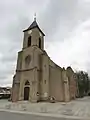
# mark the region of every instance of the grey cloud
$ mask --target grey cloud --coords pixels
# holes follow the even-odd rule
[[[22,47],[22,44],[21,44],[23,40],[23,32],[22,32],[24,28],[30,24],[29,21],[30,23],[29,19],[23,11],[24,10],[19,8],[17,13],[18,14],[14,13],[14,9],[9,7],[9,10],[8,8],[3,6],[4,8],[2,13],[3,13],[2,19],[1,20],[1,24],[2,22],[1,27],[3,29],[0,29],[0,40],[1,38],[0,45],[0,52],[2,55],[1,59],[0,60],[1,65],[0,66],[0,82],[2,85],[1,81],[5,82],[3,80],[7,79],[6,81],[8,81],[10,83],[8,79],[8,74],[9,75],[10,75],[14,74],[15,70],[15,66],[14,66],[17,60],[16,61],[17,57],[18,52],[17,54],[17,52],[21,49],[20,46]],[[8,11],[4,11],[4,9],[8,9]],[[6,14],[8,14],[9,13],[8,17]],[[9,17],[10,14],[10,19]],[[10,10],[11,8],[11,12]],[[17,12],[17,9],[16,10]]]
[[[67,27],[70,27],[69,24],[70,26],[70,23],[75,20],[74,16],[76,11],[75,11],[77,7],[78,3],[78,1],[76,0],[68,0],[70,1],[66,0],[62,0],[64,1],[60,0],[56,1],[57,0],[50,0],[50,1],[46,9],[44,9],[46,10],[42,12],[41,17],[42,15],[41,19],[41,23],[43,27],[44,25],[43,29],[44,27],[46,34],[51,36],[51,35],[53,36],[58,30],[60,26],[61,30],[63,27],[67,25]],[[72,21],[71,20],[72,18]]]
[[[71,35],[73,30],[74,30],[77,25],[78,27],[78,25],[86,20],[90,17],[90,4],[85,2],[85,3],[82,4],[82,0],[80,3],[79,0],[57,0],[59,1],[55,0],[50,0],[50,1],[45,10],[42,10],[42,11],[39,18],[41,21],[41,25],[45,32],[49,41],[58,40],[62,42],[62,40],[63,40]],[[59,40],[58,38],[59,36]]]
[[[0,75],[0,80],[8,79],[6,78],[8,77],[4,75]],[[3,81],[2,80],[2,82],[3,82]]]
[[[12,82],[11,80],[7,81],[9,80],[0,78],[1,80],[0,82],[0,86],[7,86],[7,85],[11,86]]]
[[[10,76],[14,74],[14,69],[12,69],[12,67],[5,65],[8,67],[5,69],[0,69],[0,85],[7,84],[11,84],[11,83],[13,79],[12,77],[12,79],[8,79],[8,76]]]
[[[14,1],[8,0],[8,2],[5,0],[1,1],[0,2],[0,54],[2,54],[2,58],[0,60],[1,67],[0,70],[0,81],[1,85],[3,83],[8,83],[7,80],[3,82],[2,82],[2,78],[4,81],[8,75],[12,75],[14,73],[16,60],[17,56],[17,52],[21,49],[22,45],[23,37],[23,29],[27,28],[31,23],[31,18],[33,18],[32,13],[36,12],[38,15],[38,20],[41,27],[45,32],[46,34],[47,41],[48,43],[48,39],[50,43],[52,40],[59,41],[63,41],[63,39],[67,38],[68,35],[71,35],[71,33],[76,26],[90,17],[90,4],[81,4],[83,3],[78,1],[80,0],[48,0],[44,2],[41,0],[21,0],[17,1],[13,0]],[[45,5],[46,3],[46,7],[42,7]]]
[[[15,67],[15,63],[14,62],[12,63],[5,62],[1,63],[0,61],[0,69],[1,67],[0,71],[0,75],[5,74],[3,75],[8,74],[9,74],[13,72]]]
[[[9,54],[6,56],[6,55],[2,57],[2,60],[1,58],[2,63],[8,63],[8,62],[12,63],[17,60],[17,57],[14,53],[13,55]]]
[[[43,1],[41,0],[37,0],[39,1],[35,0],[31,1],[33,0],[25,0],[25,1],[30,7],[30,4],[35,7],[36,5],[37,7],[42,5]]]

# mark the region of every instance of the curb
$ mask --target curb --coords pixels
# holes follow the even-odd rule
[[[25,111],[18,111],[12,110],[0,109],[0,112],[6,112],[13,113],[22,114],[35,115],[40,116],[49,117],[62,118],[68,118],[72,120],[72,119],[77,120],[90,120],[90,118],[88,116],[87,118],[74,116],[68,116],[56,114],[52,113],[54,114],[46,113],[38,113]]]

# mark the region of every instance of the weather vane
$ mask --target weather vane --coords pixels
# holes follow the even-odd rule
[[[36,21],[36,12],[34,15],[34,21]]]

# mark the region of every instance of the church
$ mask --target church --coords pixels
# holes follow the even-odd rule
[[[34,20],[30,26],[26,29],[23,31],[24,35],[23,42],[22,50],[18,52],[18,54],[16,70],[15,74],[13,78],[12,89],[11,98],[12,102],[14,102],[26,100],[32,102],[45,101],[49,101],[49,99],[53,97],[56,100],[54,101],[62,102],[66,101],[67,102],[71,100],[76,98],[77,94],[77,84],[75,78],[75,74],[71,67],[67,67],[67,69],[63,68],[62,68],[52,61],[45,50],[44,49],[44,39],[45,35],[43,31],[41,30],[36,21],[36,18],[34,18]]]

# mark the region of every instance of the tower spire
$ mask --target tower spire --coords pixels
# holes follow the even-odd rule
[[[34,21],[36,21],[36,12],[34,15]]]
[[[45,35],[39,27],[36,21],[36,13],[35,13],[33,18],[34,18],[33,22],[32,23],[27,29],[23,30],[23,32],[29,31],[30,30],[36,28],[40,31],[38,32],[41,32],[44,37]]]

